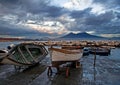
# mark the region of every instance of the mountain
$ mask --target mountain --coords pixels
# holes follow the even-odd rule
[[[91,38],[89,39],[94,38],[103,38],[103,37],[92,35],[89,34],[85,32],[81,33],[73,34],[75,33],[70,33],[64,36],[63,36],[59,38],[64,38],[64,39],[68,38],[72,38],[76,39],[81,38],[88,38],[86,39]]]

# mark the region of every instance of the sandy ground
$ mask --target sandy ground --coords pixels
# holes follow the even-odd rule
[[[120,85],[120,60],[113,60],[108,57],[110,56],[96,56],[96,65],[94,68],[93,63],[94,59],[94,55],[84,56],[80,61],[82,65],[82,67],[77,69],[73,68],[70,68],[70,75],[67,79],[65,76],[65,71],[61,72],[60,74],[56,74],[57,70],[54,68],[52,68],[53,72],[54,72],[52,76],[50,77],[47,76],[47,66],[48,66],[50,62],[50,59],[49,54],[43,62],[42,60],[42,63],[34,67],[24,70],[20,72],[15,72],[14,66],[10,65],[0,65],[0,85]]]

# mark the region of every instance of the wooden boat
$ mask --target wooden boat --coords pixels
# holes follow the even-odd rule
[[[110,49],[97,47],[95,48],[91,48],[90,51],[91,54],[102,55],[109,55],[110,53]]]
[[[66,49],[70,50],[77,49],[82,49],[84,47],[78,46],[62,46],[62,49]]]
[[[89,47],[84,47],[83,50],[83,56],[88,55],[89,55],[90,49]]]
[[[7,55],[8,51],[6,50],[2,50],[1,48],[0,53],[0,59]]]
[[[23,43],[19,44],[15,46],[11,49],[10,50],[6,56],[0,59],[0,63],[5,64],[10,64],[20,66],[30,66],[40,62],[42,60],[43,60],[48,53],[44,46],[42,45],[38,45],[30,43]]]
[[[56,62],[61,61],[76,61],[80,59],[82,57],[83,53],[81,50],[69,50],[56,48],[50,48],[50,49],[52,52],[51,51],[52,59],[53,62],[58,61]]]
[[[60,69],[60,65],[66,64],[66,65],[62,66],[66,68],[66,77],[68,77],[69,73],[69,67],[71,66],[76,68],[80,67],[80,63],[78,61],[82,58],[83,52],[82,50],[78,49],[69,50],[67,49],[53,48],[49,48],[51,57],[51,62],[52,60],[51,64],[53,65],[49,66],[48,71],[48,76],[52,75],[52,71],[51,67],[53,67],[57,68],[58,73]],[[69,64],[69,66],[67,66],[68,62]]]
[[[77,63],[80,59],[80,57],[81,59],[83,55],[83,51],[79,49],[80,50],[76,49],[78,50],[75,49],[71,50],[66,49],[54,48],[49,48],[51,57],[52,65],[53,67],[57,67],[57,68],[61,65],[68,62],[76,63],[74,67],[77,67],[78,66]]]

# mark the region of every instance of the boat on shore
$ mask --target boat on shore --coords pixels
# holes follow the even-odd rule
[[[7,55],[8,51],[6,50],[4,50],[0,49],[0,59]]]
[[[90,48],[88,47],[84,47],[83,50],[83,56],[89,55],[90,51]]]
[[[60,48],[69,50],[78,49],[82,49],[84,47],[78,46],[63,46]]]
[[[59,71],[61,66],[62,66],[63,69],[65,66],[66,70],[66,77],[68,77],[70,70],[69,72],[69,67],[79,68],[80,66],[80,62],[78,61],[82,58],[83,54],[83,51],[80,49],[71,49],[71,46],[69,49],[55,48],[52,47],[50,48],[49,49],[51,57],[51,66],[49,66],[48,71],[48,75],[52,75],[52,71],[51,67],[55,67],[57,69],[57,73],[58,72],[61,72]]]
[[[5,56],[0,59],[0,63],[3,64],[9,64],[19,66],[31,66],[37,63],[38,63],[45,58],[45,57],[48,53],[44,46],[42,45],[38,45],[31,43],[23,43],[19,44],[10,49],[6,56]]]
[[[94,47],[96,48],[91,48],[90,51],[91,54],[102,55],[109,55],[110,53],[110,49],[98,47]]]
[[[56,48],[50,48],[51,52],[52,50],[51,56],[52,54],[52,61],[54,62],[58,62],[61,61],[59,62],[64,61],[75,61],[79,60],[82,56],[83,54],[82,50],[69,50]]]

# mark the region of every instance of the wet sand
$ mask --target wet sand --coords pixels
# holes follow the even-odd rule
[[[120,85],[120,60],[115,60],[108,58],[111,56],[96,56],[96,63],[95,68],[93,64],[94,62],[94,55],[84,56],[80,61],[82,65],[82,67],[77,69],[73,68],[70,68],[70,75],[67,79],[65,76],[65,72],[64,71],[60,74],[56,74],[56,72],[57,72],[55,68],[52,68],[52,69],[54,72],[52,76],[50,77],[47,76],[47,66],[48,66],[50,62],[50,59],[49,54],[43,62],[42,60],[42,63],[36,66],[25,70],[20,72],[15,72],[14,67],[15,66],[9,65],[1,65],[0,68],[0,85]]]

